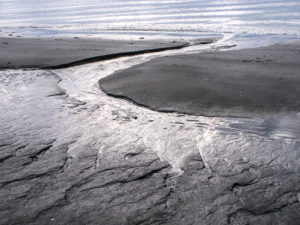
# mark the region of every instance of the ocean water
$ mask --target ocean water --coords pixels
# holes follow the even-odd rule
[[[143,37],[150,38],[175,38],[192,39],[201,36],[232,34],[239,41],[250,40],[260,40],[265,39],[271,42],[300,38],[300,0],[294,0],[209,0],[132,0],[128,1],[120,0],[50,0],[0,0],[0,22],[1,36],[13,35],[32,36],[86,36],[122,39]]]

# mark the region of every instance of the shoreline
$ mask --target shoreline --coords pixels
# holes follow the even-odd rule
[[[174,112],[195,115],[226,117],[240,117],[269,116],[290,113],[296,113],[300,111],[299,91],[300,81],[300,41],[287,44],[278,44],[259,48],[235,50],[220,52],[213,52],[184,55],[180,55],[157,58],[145,63],[115,73],[102,79],[98,82],[101,89],[108,95],[128,100],[138,105],[160,112]]]

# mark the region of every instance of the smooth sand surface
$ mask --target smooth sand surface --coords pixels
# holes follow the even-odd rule
[[[4,37],[0,39],[0,69],[21,68],[30,68],[53,67],[59,65],[71,63],[76,61],[93,57],[105,56],[115,54],[139,51],[142,51],[146,49],[156,49],[174,47],[178,46],[179,47],[186,43],[169,40],[159,40],[155,41],[147,40],[136,40],[128,41],[116,40],[94,39],[70,38],[6,38]]]
[[[150,61],[116,73],[99,81],[99,84],[103,91],[110,95],[127,99],[155,110],[162,111],[178,112],[211,116],[246,116],[265,115],[300,111],[300,42],[290,44],[285,44],[253,49],[185,55],[172,56],[154,59]]]

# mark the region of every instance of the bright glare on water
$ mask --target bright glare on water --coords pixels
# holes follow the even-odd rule
[[[76,35],[93,36],[98,36],[110,38],[138,38],[145,35],[149,38],[168,37],[193,38],[199,36],[215,34],[233,33],[238,38],[245,37],[250,38],[267,35],[280,40],[297,38],[300,33],[300,0],[217,0],[213,1],[209,0],[132,0],[128,1],[120,0],[67,0],[63,1],[57,0],[48,1],[32,0],[1,0],[0,5],[0,27],[2,31],[1,36],[6,36],[11,32],[16,31],[25,36],[51,36],[55,35],[72,36]]]

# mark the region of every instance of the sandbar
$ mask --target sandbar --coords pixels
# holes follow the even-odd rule
[[[252,49],[232,50],[228,51],[168,56],[160,58],[156,58],[150,61],[113,74],[99,81],[100,88],[109,95],[129,100],[139,105],[163,112],[177,112],[191,114],[211,116],[249,117],[300,112],[300,42],[293,42]]]
[[[183,41],[169,40],[112,40],[96,38],[22,38],[0,37],[0,69],[36,68],[49,68],[47,69],[63,68],[102,60],[111,59],[121,56],[127,56],[144,53],[151,51],[158,51],[184,47],[187,43]]]

